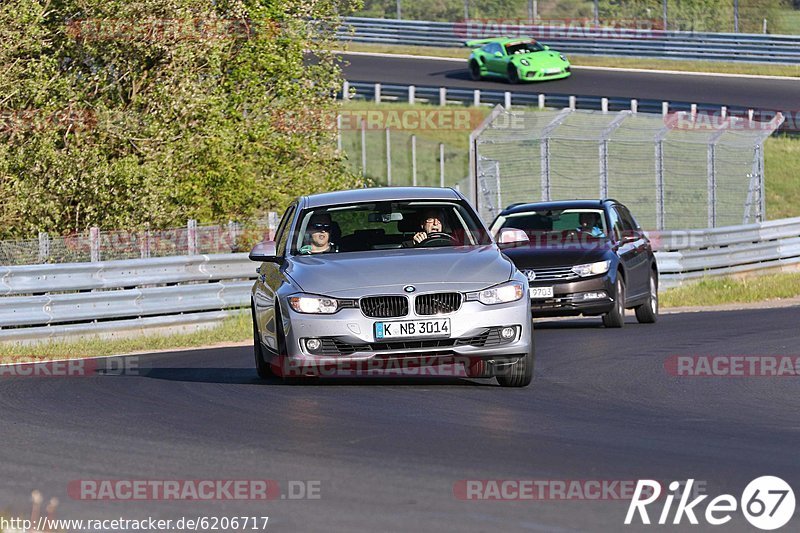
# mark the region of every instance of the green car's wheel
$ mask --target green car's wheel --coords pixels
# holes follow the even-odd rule
[[[519,75],[517,68],[513,65],[509,65],[508,70],[508,80],[510,84],[518,84],[520,80]]]
[[[480,81],[482,78],[480,70],[480,67],[477,62],[473,60],[470,62],[469,66],[471,78],[474,81]]]

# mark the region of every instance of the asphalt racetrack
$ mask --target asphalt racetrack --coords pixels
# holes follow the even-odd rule
[[[464,61],[390,57],[344,54],[344,78],[351,81],[375,82],[430,86],[519,92],[647,99],[712,104],[779,111],[796,116],[800,108],[800,79],[771,79],[739,77],[600,70],[575,68],[572,76],[566,79],[536,83],[511,85],[501,80],[471,81],[467,65],[468,52],[465,48]]]
[[[424,378],[408,381],[387,380],[334,381],[312,386],[284,386],[279,380],[259,381],[252,366],[251,346],[137,356],[126,376],[98,372],[86,377],[0,377],[1,500],[5,516],[27,514],[32,489],[60,500],[56,517],[81,519],[270,516],[267,531],[493,531],[683,531],[691,529],[684,516],[681,526],[622,526],[628,505],[610,493],[606,500],[478,501],[458,498],[461,480],[630,481],[648,477],[665,481],[695,479],[710,497],[728,492],[738,499],[750,479],[765,475],[780,476],[796,489],[800,486],[798,377],[682,377],[668,371],[670,357],[678,355],[798,355],[800,307],[779,309],[663,315],[656,325],[638,325],[631,316],[622,330],[603,329],[599,319],[536,322],[537,362],[532,386],[522,389],[505,389],[488,380]],[[67,490],[71,480],[276,480],[285,498],[291,481],[318,481],[319,499],[256,501],[86,501]],[[725,527],[693,526],[691,531],[753,531],[739,511]],[[664,498],[652,506],[651,520],[658,520]],[[797,514],[787,528],[796,528]]]

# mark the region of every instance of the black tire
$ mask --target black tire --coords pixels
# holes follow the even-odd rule
[[[258,329],[254,305],[251,302],[251,312],[253,320],[254,346],[255,367],[259,378],[266,379],[273,375],[269,365],[264,358],[263,350]]]
[[[481,81],[482,77],[480,70],[480,65],[474,60],[469,63],[470,76],[473,81]]]
[[[515,364],[506,367],[495,375],[500,386],[507,387],[525,387],[529,385],[532,380],[535,357],[535,352],[532,346],[531,352],[520,358]]]
[[[620,274],[618,272],[615,285],[614,306],[612,310],[602,316],[603,325],[608,328],[620,328],[624,326],[625,310],[625,284]]]
[[[655,271],[651,271],[649,283],[649,295],[647,301],[643,304],[635,308],[635,312],[638,323],[656,323],[658,316],[658,286],[657,275]]]
[[[509,65],[508,70],[508,82],[511,84],[518,84],[520,81],[519,74],[517,68],[513,65]]]
[[[296,385],[308,383],[309,378],[297,375],[286,375],[290,373],[290,366],[286,360],[287,356],[286,342],[283,330],[279,308],[276,301],[275,308],[275,323],[278,357],[281,366],[280,373],[282,380],[285,385]]]

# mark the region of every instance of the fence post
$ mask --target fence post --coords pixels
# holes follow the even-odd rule
[[[539,94],[538,97],[538,108],[540,109],[544,109],[545,107],[545,94]]]
[[[576,96],[572,95],[573,96],[569,96],[569,107],[571,110],[575,110],[576,108]]]
[[[47,232],[39,232],[38,235],[39,246],[38,263],[46,263],[49,257],[50,253],[50,243],[49,236]]]
[[[411,147],[412,169],[412,185],[417,187],[417,170],[416,147],[416,135],[412,133],[411,138]]]
[[[385,137],[386,159],[387,186],[392,186],[392,166],[391,149],[391,145],[390,128],[386,127],[385,130]]]
[[[150,240],[149,223],[145,223],[145,229],[141,232],[140,247],[140,256],[143,260],[150,257]]]
[[[446,95],[447,90],[446,87],[440,87],[439,90],[439,104],[440,106],[444,106],[447,104]]]
[[[603,97],[602,99],[601,97],[601,112],[604,113],[604,114],[608,112],[608,98]]]
[[[271,211],[268,214],[268,240],[274,240],[275,235],[279,222],[278,216],[277,212]]]
[[[439,148],[440,170],[440,187],[445,187],[445,161],[444,156],[445,152],[443,143],[439,143]]]
[[[360,119],[361,139],[361,153],[362,175],[365,178],[367,174],[366,166],[367,162],[366,141],[366,121],[362,118]]]
[[[90,228],[90,246],[91,254],[90,252],[91,262],[96,262],[100,261],[100,241],[99,228],[94,226]]]
[[[504,106],[506,110],[510,110],[511,106],[511,92],[505,90],[504,95]]]
[[[342,125],[342,118],[341,114],[337,114],[337,150],[340,154],[342,150],[342,131],[341,133]]]
[[[197,244],[197,221],[194,219],[189,219],[187,223],[187,251],[188,255],[197,255],[198,251]]]
[[[473,106],[478,107],[480,106],[480,91],[479,89],[475,89],[473,93]]]
[[[668,115],[669,111],[669,102],[663,101],[662,104],[662,116],[666,117]]]
[[[345,80],[343,83],[342,96],[342,100],[347,102],[350,98],[350,87],[349,82]]]
[[[415,105],[415,86],[413,85],[409,85],[408,90],[408,103],[413,105],[414,103]]]
[[[635,114],[638,113],[638,100],[636,99],[631,99],[631,103],[630,108],[631,112]]]
[[[720,110],[720,114],[722,119],[725,119],[727,116],[727,108],[726,106],[722,106]]]
[[[664,139],[669,131],[669,127],[665,126],[655,135],[655,157],[656,191],[656,229],[660,231],[665,228],[665,219],[664,206],[665,202],[664,193],[664,170],[663,143]]]
[[[379,83],[375,83],[374,88],[374,101],[377,105],[381,103],[381,84]]]
[[[229,245],[231,252],[232,252],[238,248],[236,243],[237,239],[237,224],[233,221],[228,221],[228,231]]]

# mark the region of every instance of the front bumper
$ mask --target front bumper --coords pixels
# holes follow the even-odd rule
[[[591,316],[600,315],[610,312],[613,308],[616,296],[614,292],[614,282],[609,274],[563,283],[531,282],[529,286],[534,287],[553,286],[553,298],[539,299],[530,298],[532,317],[574,316],[583,315]],[[583,299],[582,295],[589,293],[596,293],[601,291],[606,293],[606,297],[601,298]]]
[[[312,315],[289,311],[284,322],[286,353],[281,362],[285,368],[296,369],[303,375],[328,375],[331,370],[374,369],[400,365],[411,368],[453,363],[467,365],[476,361],[515,361],[520,357],[533,353],[530,313],[527,298],[514,302],[490,306],[474,301],[464,302],[458,311],[444,315],[418,316],[412,310],[407,316],[395,318],[372,318],[365,316],[359,308],[343,309],[333,315]],[[387,340],[375,338],[375,323],[410,320],[426,320],[450,318],[450,336],[409,338]],[[500,338],[499,328],[515,327],[515,336],[507,340]],[[307,342],[310,338],[320,339],[324,348],[312,351],[308,349]]]
[[[570,65],[565,67],[561,68],[556,72],[551,72],[552,69],[525,69],[520,72],[520,79],[527,81],[541,81],[559,79],[565,78],[571,76],[571,69]]]

